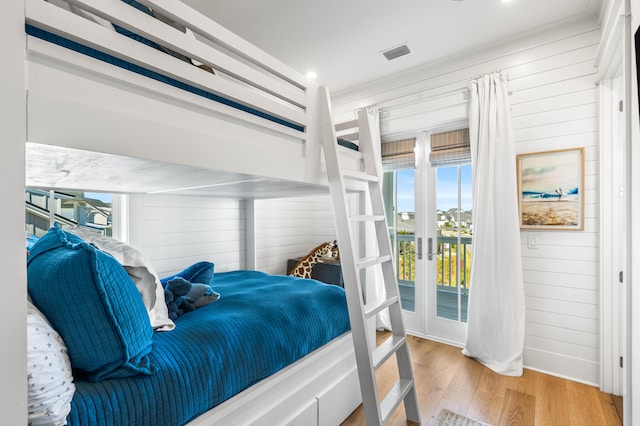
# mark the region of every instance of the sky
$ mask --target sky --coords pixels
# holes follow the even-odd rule
[[[566,190],[578,187],[581,179],[581,174],[580,161],[582,154],[581,150],[571,150],[567,151],[561,151],[536,155],[523,156],[521,160],[522,178],[522,191],[554,192],[556,188],[563,188]]]
[[[89,198],[96,199],[100,200],[106,203],[111,203],[111,194],[105,193],[101,193],[86,192],[84,193],[85,198]]]
[[[437,209],[445,211],[457,207],[457,167],[437,168],[438,183],[437,186]],[[398,212],[415,212],[415,207],[414,199],[415,189],[414,178],[415,170],[401,170],[397,172],[397,205]],[[464,210],[472,210],[471,166],[463,166],[461,172],[461,182],[462,186],[461,197],[461,208]]]

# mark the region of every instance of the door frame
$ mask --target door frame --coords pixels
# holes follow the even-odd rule
[[[415,312],[402,311],[407,331],[411,334],[456,346],[462,347],[466,338],[466,324],[437,316],[437,297],[428,297],[436,292],[436,261],[427,261],[427,244],[429,237],[437,242],[436,217],[436,169],[429,164],[430,134],[458,129],[469,125],[465,120],[455,120],[448,125],[422,131],[416,138],[415,205],[415,235],[417,248],[415,286]],[[422,253],[420,253],[420,245],[422,245]]]
[[[624,395],[624,385],[625,363],[620,361],[626,351],[627,300],[626,295],[628,278],[626,269],[627,254],[625,237],[628,231],[626,208],[626,201],[628,188],[626,184],[625,159],[624,117],[619,108],[619,102],[623,98],[621,77],[600,80],[601,135],[600,152],[600,187],[602,187],[600,205],[600,255],[601,296],[600,353],[600,389],[604,392],[619,395]]]

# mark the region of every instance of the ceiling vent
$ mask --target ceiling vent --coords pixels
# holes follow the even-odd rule
[[[399,46],[388,49],[384,51],[382,51],[382,53],[385,57],[388,60],[392,60],[410,53],[410,50],[406,44],[404,44]]]

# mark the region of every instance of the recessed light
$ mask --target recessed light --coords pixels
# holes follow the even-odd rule
[[[313,71],[308,71],[306,74],[306,78],[310,80],[315,80],[317,78],[317,74]]]

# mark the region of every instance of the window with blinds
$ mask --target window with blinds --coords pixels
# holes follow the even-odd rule
[[[381,144],[381,153],[383,170],[388,171],[411,168],[415,168],[415,148],[416,138],[410,138],[401,140],[386,142]]]
[[[437,167],[459,165],[471,163],[471,155],[469,133],[469,128],[433,134],[431,136],[430,144],[431,148],[429,159],[433,167]]]

